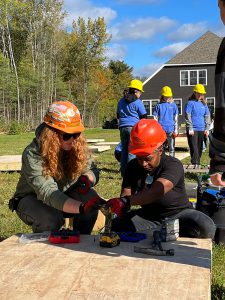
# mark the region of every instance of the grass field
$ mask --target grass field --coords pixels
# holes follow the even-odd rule
[[[16,233],[27,232],[31,232],[29,227],[23,224],[17,216],[15,212],[13,214],[8,208],[8,201],[13,194],[19,177],[19,173],[0,173],[0,238],[3,239],[8,237]],[[121,178],[119,172],[119,165],[113,155],[114,148],[110,150],[97,155],[96,156],[96,160],[100,173],[100,179],[98,184],[96,187],[97,192],[105,198],[110,198],[119,195],[120,191]],[[225,246],[221,245],[213,245],[213,255],[212,278],[212,300],[221,300],[225,299]],[[28,133],[26,134],[10,136],[4,135],[0,135],[0,155],[21,154],[26,145],[28,145],[34,136],[34,133]],[[103,138],[107,141],[119,141],[119,134],[118,130],[89,129],[85,131],[86,137],[89,138]],[[189,173],[185,175],[187,180],[196,180],[198,174],[193,174]],[[208,164],[209,160],[207,152],[203,154],[202,160],[202,164]],[[184,161],[185,164],[190,163],[190,159],[186,158]]]

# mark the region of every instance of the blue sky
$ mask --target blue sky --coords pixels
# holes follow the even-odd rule
[[[133,68],[133,76],[144,76],[148,77],[163,64],[202,35],[208,30],[213,32],[220,36],[225,36],[225,28],[220,20],[219,11],[216,0],[118,0],[64,0],[64,7],[68,14],[66,21],[66,26],[70,27],[72,20],[76,20],[80,16],[86,19],[89,17],[93,18],[104,17],[107,25],[107,31],[113,36],[107,50],[106,55],[108,59],[119,60],[123,61]]]

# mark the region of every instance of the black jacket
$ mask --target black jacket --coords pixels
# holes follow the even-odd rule
[[[215,105],[215,109],[214,128],[212,133],[209,137],[210,140],[209,155],[211,159],[210,162],[210,174],[221,173],[225,172],[225,38],[223,38],[218,52],[216,65],[215,76],[215,90],[216,96]]]

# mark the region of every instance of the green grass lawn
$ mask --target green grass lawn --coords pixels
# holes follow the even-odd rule
[[[15,212],[10,212],[8,208],[8,201],[13,194],[19,177],[19,173],[0,173],[0,238],[6,238],[16,233],[27,232],[31,232],[30,228],[20,221]],[[119,172],[119,164],[115,159],[113,155],[114,147],[110,150],[96,155],[96,160],[100,173],[100,179],[98,184],[96,187],[96,191],[105,198],[111,198],[119,195],[120,193],[121,178]],[[213,255],[212,278],[212,300],[221,300],[225,299],[225,245],[213,245]],[[0,135],[0,155],[21,154],[26,145],[28,145],[34,136],[34,133],[27,133],[25,134],[12,136],[4,135]],[[85,131],[86,138],[103,138],[107,141],[119,141],[119,130],[89,129]],[[198,175],[199,174],[189,173],[185,175],[187,180],[196,180]],[[209,164],[208,152],[202,154],[202,164]],[[185,158],[184,164],[190,163],[190,158]]]

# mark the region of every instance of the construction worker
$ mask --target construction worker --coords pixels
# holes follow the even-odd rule
[[[191,162],[194,166],[195,169],[199,167],[203,148],[204,136],[208,136],[209,132],[209,128],[211,123],[210,112],[205,100],[204,96],[206,93],[204,85],[200,84],[196,84],[193,89],[193,93],[189,99],[185,107],[185,111],[186,131],[191,158]]]
[[[214,238],[215,226],[211,218],[201,212],[194,209],[189,201],[185,190],[184,175],[184,171],[182,163],[174,157],[163,154],[163,145],[167,137],[165,132],[160,124],[155,119],[142,119],[132,128],[129,150],[132,154],[136,155],[135,159],[131,160],[128,164],[123,178],[121,194],[120,197],[108,200],[107,204],[118,217],[113,222],[112,230],[120,232],[136,232],[135,221],[135,215],[144,219],[158,224],[166,218],[175,219],[179,219],[180,227],[180,236],[196,237],[201,238]],[[130,207],[139,205],[142,207],[129,211]]]
[[[68,101],[57,101],[50,105],[44,117],[44,121],[36,130],[36,135],[31,144],[26,147],[22,156],[22,167],[19,181],[17,185],[15,195],[10,201],[9,205],[12,210],[16,210],[17,214],[23,222],[32,227],[33,232],[39,232],[55,230],[59,230],[64,223],[64,217],[74,217],[74,221],[73,228],[78,230],[82,233],[90,233],[95,223],[97,216],[97,205],[102,202],[99,196],[92,187],[98,182],[99,173],[91,159],[83,133],[84,127],[81,120],[79,111],[75,105]]]
[[[172,93],[172,89],[168,86],[164,86],[161,90],[161,92],[160,103],[156,105],[155,109],[153,113],[154,118],[161,124],[166,133],[167,137],[167,142],[169,153],[169,155],[174,156],[175,156],[175,138],[177,137],[178,133],[178,108],[175,102],[173,102]]]
[[[119,121],[119,126],[121,143],[122,147],[121,158],[121,166],[120,170],[121,172],[121,176],[123,177],[127,163],[135,157],[128,152],[128,148],[130,137],[130,133],[134,125],[142,118],[146,118],[147,114],[146,110],[140,98],[143,91],[143,83],[139,80],[135,79],[130,82],[128,88],[128,92],[126,95],[124,92],[124,97],[119,100],[117,107],[117,118]]]
[[[210,162],[210,168],[209,172],[211,181],[214,185],[221,186],[225,186],[225,124],[225,85],[224,81],[225,63],[225,38],[223,38],[218,52],[215,73],[215,106],[214,127],[212,132],[209,136],[210,145],[209,146],[209,155],[211,159]],[[220,10],[220,16],[223,23],[225,26],[225,0],[218,0],[218,6]]]

